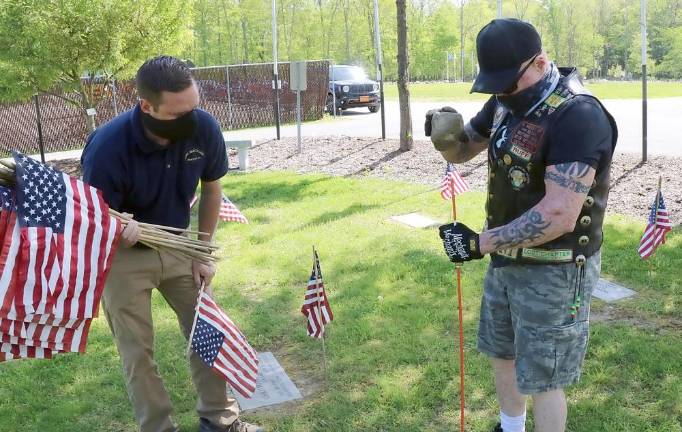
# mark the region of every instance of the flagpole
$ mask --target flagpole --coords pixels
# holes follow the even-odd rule
[[[662,181],[662,176],[659,175],[657,192],[655,200],[654,209],[654,223],[657,223],[658,217],[658,211],[661,193]],[[652,269],[653,267],[652,258],[654,258],[655,250],[654,250],[651,255],[647,260],[648,270],[648,274],[651,278],[653,273]]]
[[[459,337],[460,382],[460,431],[464,432],[465,395],[464,394],[464,348],[462,300],[461,279],[461,263],[456,263],[457,283],[458,311]],[[453,192],[451,201],[452,205],[452,213],[453,221],[457,221],[456,202],[456,194]]]
[[[316,290],[317,310],[316,314],[317,316],[318,322],[322,329],[322,338],[323,362],[323,366],[325,378],[325,383],[327,380],[327,364],[325,341],[325,332],[324,325],[322,325],[322,317],[320,303],[319,275],[318,270],[318,262],[317,255],[314,245],[313,247],[313,253],[314,271],[316,283]]]
[[[201,277],[201,284],[199,294],[197,298],[197,303],[195,307],[195,314],[193,322],[188,341],[188,347],[187,345],[186,355],[188,356],[190,355],[192,339],[196,328],[198,317],[200,298],[204,291],[205,285],[204,279]]]

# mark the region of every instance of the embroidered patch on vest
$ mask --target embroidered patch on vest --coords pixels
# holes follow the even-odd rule
[[[510,152],[522,159],[526,161],[530,160],[532,156],[532,153],[518,146],[515,145],[511,147]]]
[[[573,261],[573,254],[571,249],[561,249],[551,250],[531,248],[523,248],[521,252],[521,257],[533,260],[538,260],[552,262],[569,262]]]
[[[491,137],[495,134],[501,123],[507,111],[502,106],[498,106],[495,111],[492,124],[491,131]]]
[[[517,166],[513,166],[509,171],[508,176],[513,189],[518,191],[524,187],[529,181],[529,176],[528,172],[524,169]]]
[[[511,137],[511,152],[525,160],[528,161],[531,157],[538,149],[542,141],[544,135],[545,129],[539,125],[531,123],[523,120],[519,125],[514,128]]]
[[[517,259],[516,258],[518,252],[518,248],[513,248],[511,249],[501,249],[495,252],[495,254],[501,256],[513,259]]]
[[[553,93],[546,99],[544,103],[549,106],[553,108],[557,108],[567,99],[555,93]]]

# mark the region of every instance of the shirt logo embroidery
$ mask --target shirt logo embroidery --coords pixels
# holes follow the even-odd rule
[[[202,159],[204,156],[204,152],[200,150],[195,148],[196,149],[191,149],[186,152],[185,155],[185,161],[186,161],[190,162],[195,161]]]

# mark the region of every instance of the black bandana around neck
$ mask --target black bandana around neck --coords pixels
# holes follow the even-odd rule
[[[544,100],[555,88],[560,76],[558,68],[552,63],[548,72],[535,84],[513,95],[496,95],[497,100],[515,116],[525,116],[538,104]]]

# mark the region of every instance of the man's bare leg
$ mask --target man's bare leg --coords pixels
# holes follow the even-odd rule
[[[535,425],[535,432],[564,432],[567,415],[567,405],[565,395],[563,389],[559,389],[533,395],[533,410]]]
[[[495,358],[491,358],[492,365],[494,370],[496,391],[499,405],[502,412],[509,416],[515,417],[525,414],[526,396],[518,392],[516,381],[516,377],[515,364],[514,360],[507,360]]]

